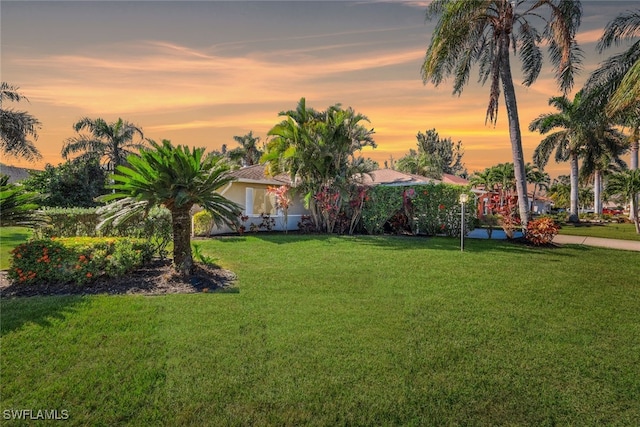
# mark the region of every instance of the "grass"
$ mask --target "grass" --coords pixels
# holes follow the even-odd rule
[[[634,224],[628,223],[606,223],[602,224],[592,223],[581,223],[578,225],[570,225],[572,224],[563,225],[559,232],[559,234],[605,238],[640,241],[640,234],[636,233]]]
[[[201,250],[238,274],[239,294],[199,294],[146,297],[136,296],[48,297],[1,300],[1,409],[67,409],[70,425],[479,425],[638,425],[640,421],[640,280],[640,268],[636,253],[574,246],[554,249],[532,249],[504,242],[471,240],[462,254],[455,239],[435,238],[292,236],[234,237],[200,241]]]
[[[28,239],[31,235],[31,231],[29,228],[19,227],[0,227],[0,270],[5,270],[9,268],[10,264],[10,251],[18,245]]]

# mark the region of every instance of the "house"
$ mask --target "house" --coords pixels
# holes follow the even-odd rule
[[[483,193],[479,195],[478,200],[477,213],[479,218],[481,218],[492,213],[493,209],[500,204],[501,197],[498,191],[477,190]],[[530,212],[534,214],[549,214],[553,205],[552,200],[539,193],[536,193],[534,201],[533,196],[533,192],[528,192],[528,196],[530,207]],[[506,195],[514,197],[514,202],[517,201],[517,195],[509,193]]]
[[[287,174],[282,174],[272,177],[267,174],[265,165],[253,165],[230,172],[230,174],[237,179],[218,191],[221,195],[242,206],[242,224],[245,230],[272,230],[276,231],[297,230],[303,216],[311,214],[305,207],[303,195],[293,193],[293,199],[288,210],[287,221],[285,226],[284,212],[276,207],[276,196],[267,192],[268,187],[293,186],[290,178]],[[377,169],[360,177],[362,185],[371,186],[383,185],[388,186],[410,186],[442,183],[442,181],[418,175],[409,174],[390,169]],[[236,231],[227,226],[219,227],[214,226],[210,233],[211,235],[229,233]],[[452,175],[446,178],[448,184],[466,185],[467,181]],[[195,208],[191,214],[195,214],[199,209]]]
[[[281,174],[274,177],[268,176],[265,165],[253,165],[229,172],[236,179],[217,191],[224,197],[242,206],[242,224],[246,230],[256,229],[281,231],[288,230],[297,230],[302,215],[309,215],[308,211],[304,206],[304,202],[301,195],[294,195],[288,211],[287,224],[284,223],[284,212],[276,207],[276,197],[272,194],[268,194],[267,189],[270,187],[291,186],[291,181],[287,175]],[[210,234],[222,234],[235,231],[228,226],[220,227],[214,226]],[[192,214],[198,211],[194,210]]]

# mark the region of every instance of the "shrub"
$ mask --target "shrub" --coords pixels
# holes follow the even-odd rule
[[[543,245],[550,244],[559,231],[559,227],[551,217],[541,217],[532,221],[527,224],[526,239],[535,245]]]
[[[12,281],[25,284],[34,283],[65,283],[69,282],[79,284],[89,283],[101,276],[119,277],[149,261],[152,255],[151,245],[145,241],[126,238],[85,238],[46,239],[34,240],[20,245],[13,250],[12,264],[8,272],[8,276]]]
[[[200,236],[209,235],[211,231],[213,224],[213,217],[211,213],[205,210],[203,210],[198,212],[193,215],[193,219],[194,235]]]
[[[100,217],[96,212],[97,208],[48,208],[44,210],[44,214],[51,219],[49,223],[35,229],[35,235],[41,238],[80,237],[96,237],[100,236],[137,238],[146,240],[152,245],[153,251],[163,258],[166,256],[166,248],[172,240],[172,228],[170,212],[165,208],[155,207],[150,210],[146,216],[141,215],[117,227],[110,226],[102,228],[99,232],[96,228],[100,221]]]

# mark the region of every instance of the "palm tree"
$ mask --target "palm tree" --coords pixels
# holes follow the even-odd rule
[[[493,180],[499,188],[500,194],[500,207],[504,206],[506,197],[510,196],[512,191],[516,188],[516,181],[513,163],[501,163],[490,168],[490,172]]]
[[[525,0],[435,0],[427,8],[427,19],[439,16],[422,68],[422,77],[424,82],[430,81],[437,86],[449,75],[454,75],[454,94],[461,94],[463,86],[468,82],[471,66],[475,63],[479,64],[481,82],[491,81],[490,98],[485,118],[496,124],[501,85],[504,93],[515,172],[519,211],[522,223],[526,228],[529,207],[527,196],[525,164],[515,91],[510,62],[510,48],[514,50],[521,59],[525,86],[530,86],[537,78],[541,70],[542,56],[539,45],[547,42],[556,79],[565,93],[573,87],[573,75],[579,65],[581,53],[575,41],[575,35],[579,26],[582,12],[579,1],[550,0],[533,2]],[[541,34],[530,21],[543,17],[546,24]],[[545,9],[549,11],[549,16],[544,18]]]
[[[542,168],[527,163],[525,166],[527,173],[527,182],[534,185],[532,193],[531,207],[530,210],[533,211],[533,207],[535,203],[537,190],[540,189],[549,190],[550,178],[549,174],[544,172]]]
[[[612,195],[621,195],[625,200],[625,202],[630,204],[630,210],[634,215],[634,222],[637,234],[640,234],[640,221],[636,196],[640,191],[640,169],[635,169],[633,170],[626,170],[610,176],[607,183],[607,192]]]
[[[628,150],[628,142],[622,133],[609,124],[605,115],[599,115],[600,119],[596,119],[596,128],[591,132],[586,133],[586,139],[581,151],[582,165],[580,169],[580,176],[583,181],[593,181],[594,212],[598,215],[602,215],[602,200],[603,176],[613,172],[617,172],[627,167],[620,157],[623,154]]]
[[[217,193],[217,190],[235,179],[227,174],[229,168],[222,158],[217,156],[204,156],[205,148],[174,147],[169,140],[163,140],[162,145],[150,140],[151,149],[140,149],[140,156],[130,155],[127,159],[129,166],[118,166],[117,173],[112,176],[115,182],[111,187],[117,192],[100,197],[102,201],[111,202],[98,211],[105,216],[99,227],[112,223],[116,225],[125,222],[141,212],[148,212],[154,206],[164,205],[171,213],[173,232],[173,261],[175,269],[183,275],[187,275],[192,271],[193,261],[190,239],[191,231],[190,210],[196,204],[212,214],[213,221],[216,225],[236,223],[241,207]]]
[[[227,152],[227,154],[232,161],[242,166],[250,166],[258,164],[263,153],[263,152],[258,146],[261,137],[253,136],[252,130],[248,134],[241,136],[233,136],[234,140],[240,144],[241,146]]]
[[[62,149],[62,155],[66,160],[71,154],[82,153],[78,158],[87,160],[93,158],[99,158],[109,171],[113,171],[119,166],[125,164],[128,157],[146,146],[143,141],[143,133],[140,128],[120,118],[115,122],[109,123],[100,118],[92,119],[84,117],[72,126],[77,133],[85,129],[90,133],[66,139]],[[139,136],[139,141],[134,141],[135,136]]]
[[[548,196],[552,199],[556,208],[566,208],[570,206],[570,201],[572,190],[570,182],[570,177],[566,175],[562,175],[555,179],[549,189]]]
[[[572,102],[565,96],[553,97],[549,99],[549,105],[553,106],[560,112],[542,114],[532,121],[529,126],[530,131],[538,131],[542,134],[546,134],[555,129],[561,129],[546,136],[534,150],[534,163],[542,168],[547,164],[552,153],[555,149],[555,162],[561,162],[570,161],[571,194],[570,209],[570,221],[578,222],[578,185],[579,175],[578,160],[582,146],[588,138],[588,122],[580,108],[582,93],[578,92]]]
[[[331,233],[333,220],[328,220],[326,209],[321,209],[315,199],[322,195],[325,201],[331,199],[332,210],[339,208],[343,196],[351,186],[354,177],[368,171],[370,163],[355,154],[366,146],[376,147],[372,137],[373,130],[365,128],[361,123],[368,122],[366,116],[356,113],[352,108],[342,109],[340,105],[335,105],[322,112],[306,108],[306,102],[303,97],[295,110],[280,113],[285,119],[271,129],[268,133],[272,137],[262,158],[271,174],[287,172],[296,184],[296,188],[304,194],[316,226]]]
[[[606,104],[606,112],[611,117],[620,114],[624,114],[631,109],[637,114],[640,101],[640,39],[626,50],[609,58],[595,71],[591,75],[585,85],[585,89],[589,94],[592,101],[597,104]],[[597,48],[599,54],[613,45],[617,46],[624,40],[632,40],[640,35],[640,10],[624,12],[607,24],[603,34],[599,40]]]
[[[472,187],[476,188],[481,187],[485,190],[490,192],[494,191],[496,184],[491,168],[487,168],[481,172],[475,172],[470,178],[470,183]]]
[[[18,92],[19,88],[2,81],[0,85],[0,149],[4,154],[17,157],[21,157],[29,161],[40,159],[42,156],[32,141],[27,138],[32,137],[35,141],[38,138],[37,131],[42,125],[36,118],[24,111],[18,111],[11,109],[4,108],[3,103],[7,100],[15,102],[19,102],[23,100],[28,101],[26,97]]]

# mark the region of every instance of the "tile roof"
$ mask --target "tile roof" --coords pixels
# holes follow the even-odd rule
[[[282,185],[285,184],[290,185],[291,181],[287,174],[280,174],[273,177],[267,175],[265,165],[252,165],[235,170],[229,173],[233,176],[240,182],[262,182],[266,184]]]
[[[392,186],[417,185],[433,183],[437,185],[440,181],[422,176],[419,175],[409,174],[390,169],[378,169],[363,175],[362,183],[365,185],[383,185]]]
[[[450,174],[443,174],[442,181],[444,183],[459,185],[467,185],[470,183],[467,179],[457,176]]]

